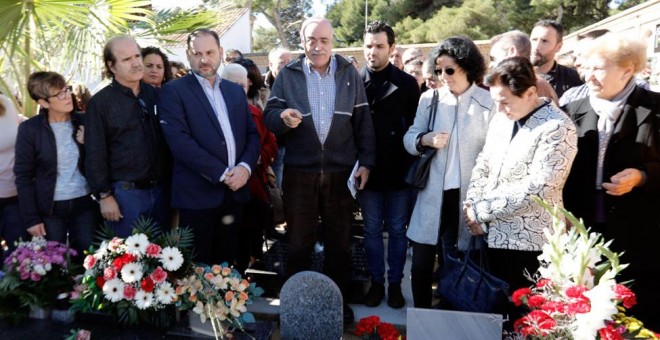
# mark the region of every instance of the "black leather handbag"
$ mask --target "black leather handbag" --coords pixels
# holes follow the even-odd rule
[[[427,185],[431,161],[437,150],[436,148],[425,148],[411,165],[404,179],[404,181],[414,188],[418,189],[422,189]],[[431,132],[433,128],[438,104],[437,105],[438,97],[438,91],[434,90],[432,101],[430,108],[430,114],[428,132]]]
[[[485,313],[505,313],[509,297],[509,284],[487,272],[486,267],[485,244],[479,250],[480,254],[480,264],[474,263],[470,258],[470,251],[475,248],[475,240],[478,238],[472,235],[468,249],[462,258],[457,253],[445,255],[445,262],[441,271],[438,292],[442,299],[445,306],[451,309],[462,311]]]

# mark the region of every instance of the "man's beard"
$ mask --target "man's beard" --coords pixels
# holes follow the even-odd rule
[[[532,63],[532,65],[536,67],[544,65],[548,62],[548,58],[546,56],[539,54],[534,54],[531,59]]]

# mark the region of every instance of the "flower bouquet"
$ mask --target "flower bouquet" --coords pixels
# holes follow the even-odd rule
[[[47,241],[42,237],[33,237],[31,241],[23,241],[18,243],[17,248],[4,260],[5,270],[5,275],[0,281],[0,296],[3,300],[15,298],[22,307],[28,306],[42,308],[50,308],[55,303],[57,295],[64,292],[68,292],[73,284],[73,280],[70,270],[70,257],[75,255],[76,251],[59,242]]]
[[[377,316],[371,316],[360,319],[354,330],[354,334],[366,340],[398,340],[406,338],[401,336],[398,330],[390,323],[381,322],[380,318]]]
[[[238,271],[224,265],[202,266],[195,267],[192,274],[177,281],[176,293],[179,297],[178,307],[183,310],[190,309],[199,316],[201,322],[205,323],[207,319],[211,321],[211,325],[216,338],[223,336],[223,325],[234,327],[244,331],[243,324],[247,322],[255,322],[254,316],[248,312],[246,306],[252,303],[252,298],[259,296],[263,293],[262,289],[242,278]]]
[[[188,228],[178,228],[164,233],[149,220],[140,219],[136,223],[133,234],[125,239],[115,237],[102,241],[98,249],[84,258],[85,274],[82,278],[80,287],[79,298],[72,301],[73,310],[110,312],[117,316],[119,323],[127,325],[136,325],[141,321],[160,328],[169,327],[174,321],[174,305],[178,299],[175,290],[176,279],[187,275],[191,267],[190,256],[193,234]],[[106,227],[101,232],[106,236],[112,235],[112,231]]]
[[[531,278],[535,283],[532,287],[519,289],[513,293],[512,299],[515,306],[525,305],[531,309],[528,314],[515,321],[514,328],[523,338],[532,339],[657,339],[657,335],[643,327],[641,322],[625,315],[626,309],[632,307],[636,302],[634,293],[624,285],[617,284],[615,276],[628,265],[620,263],[618,255],[608,249],[611,242],[603,240],[602,235],[586,229],[583,223],[563,208],[553,207],[536,197],[537,202],[553,214],[553,230],[544,230],[547,241],[539,257],[540,265],[538,272]],[[564,217],[574,226],[567,230]]]

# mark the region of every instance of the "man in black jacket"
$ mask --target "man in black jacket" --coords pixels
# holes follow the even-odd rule
[[[393,66],[388,59],[395,47],[395,37],[391,27],[380,21],[374,21],[367,27],[364,37],[364,53],[367,65],[359,72],[363,80],[375,131],[376,143],[376,164],[370,175],[370,179],[365,188],[358,195],[364,221],[364,240],[368,269],[371,275],[371,287],[365,299],[365,305],[372,307],[379,306],[384,296],[384,285],[385,273],[382,231],[384,224],[388,232],[388,306],[401,309],[405,304],[401,289],[407,245],[406,230],[410,214],[412,192],[403,179],[413,157],[403,147],[403,136],[413,122],[420,94],[420,89],[415,78]]]
[[[160,129],[156,104],[158,96],[155,88],[142,82],[143,67],[140,49],[134,39],[128,36],[117,36],[108,41],[104,49],[103,57],[107,72],[112,78],[112,83],[94,95],[89,102],[86,114],[85,140],[87,180],[93,193],[99,201],[102,215],[119,237],[128,237],[131,233],[133,224],[138,217],[142,216],[151,218],[167,231],[169,224],[169,196],[165,183],[169,181],[171,163],[168,149]]]

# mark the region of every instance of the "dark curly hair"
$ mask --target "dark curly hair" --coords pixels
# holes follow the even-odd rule
[[[163,62],[164,70],[164,76],[163,81],[161,85],[164,84],[173,79],[171,67],[169,60],[166,54],[161,51],[158,47],[150,46],[141,49],[142,58],[146,57],[147,55],[154,54],[158,55],[162,58]]]
[[[485,73],[485,61],[480,51],[473,41],[465,37],[451,37],[444,40],[429,53],[429,73],[434,73],[436,60],[440,57],[445,56],[451,57],[462,70],[466,73],[468,82],[473,83],[480,83]]]
[[[498,83],[500,83],[508,88],[515,96],[520,97],[531,87],[536,85],[536,76],[530,60],[524,57],[516,56],[504,60],[497,65],[485,78],[485,84],[488,86],[493,86]]]

